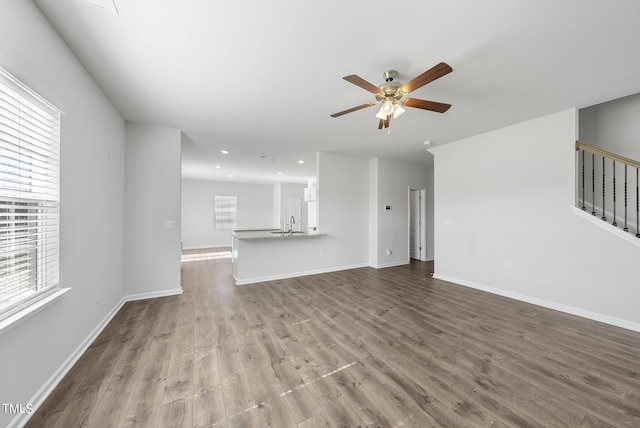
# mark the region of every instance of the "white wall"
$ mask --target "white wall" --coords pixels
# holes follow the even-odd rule
[[[220,231],[214,230],[214,195],[237,195],[238,210],[237,225],[238,229],[274,228],[274,187],[270,184],[242,183],[201,180],[184,180],[183,182],[182,195],[182,225],[183,245],[184,249],[195,248],[205,248],[227,246],[231,246],[230,231],[226,230]]]
[[[370,253],[370,263],[375,267],[383,267],[409,263],[409,242],[408,238],[409,224],[409,188],[428,189],[430,180],[430,169],[423,165],[416,165],[388,159],[374,159],[369,162],[369,177],[376,182],[370,182],[370,216],[372,220],[370,226],[370,233],[372,237],[372,243]],[[391,206],[390,210],[384,209],[387,205]],[[432,237],[426,238],[431,241]]]
[[[640,296],[637,273],[637,262],[640,258],[640,248],[574,214],[571,207],[574,201],[574,174],[576,127],[576,110],[568,110],[431,149],[435,156],[435,268],[437,277],[633,329],[640,329],[640,312],[637,307]]]
[[[378,178],[379,174],[379,159],[371,159],[369,162],[369,178],[368,176],[369,184],[368,196],[369,218],[368,232],[369,234],[369,249],[368,253],[370,266],[378,266],[379,264],[378,250],[379,246],[379,229],[378,231],[379,215],[380,211],[378,207],[379,203],[378,192],[379,194],[379,182]]]
[[[338,266],[368,264],[369,248],[368,234],[369,230],[369,171],[367,160],[326,153],[318,153],[318,230],[329,235],[323,240],[323,266]]]
[[[0,336],[0,402],[27,404],[44,397],[47,391],[41,390],[61,369],[67,360],[119,302],[124,295],[124,174],[125,122],[30,0],[3,0],[0,5],[0,63],[10,64],[10,69],[41,91],[64,109],[61,127],[61,193],[60,284],[73,289],[57,301]],[[7,426],[15,416],[0,410],[0,426]]]
[[[278,182],[273,184],[273,208],[272,227],[276,229],[280,229],[283,227],[282,218],[282,183]]]
[[[579,110],[579,138],[581,142],[631,159],[640,160],[640,122],[638,118],[640,114],[640,93]]]
[[[430,163],[428,167],[428,183],[426,191],[426,200],[425,204],[426,214],[426,246],[427,244],[426,253],[426,260],[434,260],[435,255],[435,251],[434,247],[435,237],[434,198],[434,168],[433,163]]]
[[[127,210],[125,230],[125,267],[126,289],[128,294],[149,297],[148,293],[159,294],[181,293],[180,274],[181,247],[180,242],[181,208],[181,145],[182,133],[176,129],[150,126],[138,124],[126,124],[126,204]]]

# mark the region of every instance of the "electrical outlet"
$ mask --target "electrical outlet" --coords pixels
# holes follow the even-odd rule
[[[95,290],[95,302],[96,304],[100,303],[100,290]]]
[[[506,269],[509,270],[513,270],[513,263],[509,261],[506,264]]]

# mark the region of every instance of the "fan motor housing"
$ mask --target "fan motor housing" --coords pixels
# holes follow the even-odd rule
[[[398,100],[404,96],[404,93],[400,89],[403,84],[399,82],[389,81],[379,86],[381,92],[375,96],[378,102],[388,97],[392,97]]]
[[[383,73],[383,77],[386,82],[378,86],[381,92],[378,94],[376,94],[376,100],[381,101],[387,98],[392,97],[399,101],[405,94],[400,90],[402,83],[393,81],[397,74],[397,70],[388,70]]]

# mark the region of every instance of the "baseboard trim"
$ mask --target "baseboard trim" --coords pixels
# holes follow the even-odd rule
[[[147,299],[172,296],[179,295],[183,293],[183,288],[176,288],[178,289],[173,289],[151,292],[134,294],[125,296],[125,300],[128,302]]]
[[[369,266],[368,263],[361,263],[357,264],[347,265],[328,268],[282,274],[248,278],[239,280],[234,276],[234,279],[237,285],[244,285],[263,282],[279,280],[318,274],[327,273],[345,270],[360,268]]]
[[[43,385],[32,398],[29,403],[33,405],[33,411],[29,413],[18,414],[9,424],[7,428],[20,427],[24,426],[35,412],[50,394],[98,336],[115,316],[127,301],[124,296],[92,331]]]
[[[434,274],[433,278],[494,294],[550,309],[573,315],[614,326],[623,328],[640,333],[640,323],[630,321],[594,312],[579,308],[521,294],[461,279],[438,274]]]
[[[132,301],[161,297],[165,297],[182,294],[182,288],[146,293],[142,293],[124,296],[93,330],[81,343],[76,349],[35,394],[29,403],[33,405],[33,411],[30,413],[19,414],[9,423],[8,428],[15,428],[22,427],[27,423],[30,418],[50,394],[98,336],[126,303]]]
[[[405,261],[392,262],[380,264],[369,264],[370,267],[377,269],[382,269],[392,267],[401,266],[406,265],[410,263],[410,260],[403,260]]]
[[[217,245],[197,246],[186,246],[181,249],[185,250],[197,250],[210,249],[227,248],[231,248],[231,241],[229,244],[223,245]]]

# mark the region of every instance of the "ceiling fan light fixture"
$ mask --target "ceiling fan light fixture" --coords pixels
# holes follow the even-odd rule
[[[399,103],[395,103],[394,105],[393,114],[393,118],[395,119],[401,116],[405,111],[406,110],[402,108]]]
[[[445,112],[452,106],[448,104],[414,98],[404,98],[404,96],[417,89],[452,72],[452,67],[442,61],[404,84],[394,80],[397,72],[393,70],[386,70],[383,75],[385,83],[377,86],[354,74],[342,77],[343,79],[373,94],[376,101],[367,103],[330,115],[334,118],[378,104],[382,104],[379,110],[375,116],[379,119],[378,129],[387,129],[391,118],[399,118],[405,111],[403,106],[441,113]]]
[[[381,107],[376,116],[380,119],[386,120],[388,116],[389,116],[394,113],[395,105],[395,100],[391,97],[386,97],[383,102]]]

